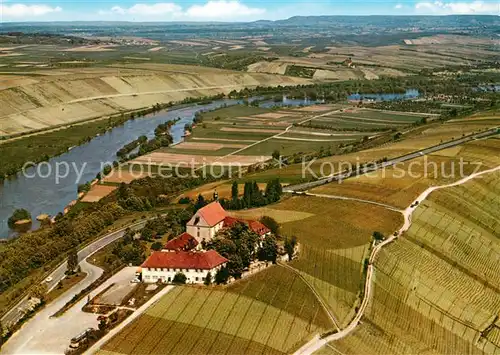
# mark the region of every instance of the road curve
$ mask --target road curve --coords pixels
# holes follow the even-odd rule
[[[115,241],[123,236],[127,228],[135,229],[139,229],[143,228],[147,221],[142,221],[111,233],[93,242],[82,249],[78,253],[78,260],[80,263],[93,254],[104,247]],[[23,315],[28,305],[29,297],[25,296],[21,301],[3,315],[1,319],[3,326],[9,326],[16,323]],[[49,276],[53,279],[51,282],[46,283],[48,287],[48,291],[52,290],[64,276],[67,269],[66,261],[65,261],[57,267]]]
[[[374,272],[374,268],[373,264],[377,255],[382,248],[388,244],[394,241],[410,228],[412,223],[412,216],[418,205],[408,207],[403,211],[404,219],[404,223],[398,232],[374,247],[370,256],[365,283],[365,290],[364,297],[360,306],[357,314],[347,327],[338,332],[323,338],[318,335],[311,340],[293,354],[298,355],[305,355],[311,354],[317,351],[328,343],[343,338],[353,331],[359,323],[371,298],[372,290],[372,280]],[[420,194],[416,201],[419,201],[419,204],[426,199],[432,192],[437,190],[461,185],[479,176],[493,172],[500,171],[500,166],[472,174],[462,179],[450,184],[430,187]]]

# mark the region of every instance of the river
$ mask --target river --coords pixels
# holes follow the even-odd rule
[[[0,238],[8,238],[16,234],[8,228],[7,221],[16,208],[24,208],[31,213],[33,219],[32,230],[39,227],[36,217],[43,213],[53,216],[62,211],[69,203],[77,198],[77,186],[91,180],[102,170],[103,165],[117,160],[116,153],[121,147],[142,135],[150,138],[154,137],[154,130],[159,124],[180,118],[171,128],[171,133],[175,143],[180,141],[184,133],[184,127],[186,123],[192,123],[195,113],[199,111],[209,111],[227,105],[232,105],[242,102],[237,100],[223,99],[206,104],[192,105],[187,107],[177,108],[128,121],[124,125],[116,127],[102,135],[95,137],[89,142],[76,147],[61,155],[50,159],[49,161],[27,169],[25,174],[19,173],[14,177],[0,182]],[[292,100],[284,98],[282,102],[278,103],[267,101],[259,103],[263,107],[268,107],[276,105],[289,105],[293,106],[314,104],[314,101]],[[70,164],[69,169],[64,166],[65,161]],[[59,168],[59,174],[55,173]]]

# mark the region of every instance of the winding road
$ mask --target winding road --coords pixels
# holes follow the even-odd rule
[[[373,277],[375,271],[373,264],[377,255],[384,246],[394,241],[409,229],[412,223],[412,215],[418,206],[410,206],[403,211],[404,223],[398,232],[377,245],[373,248],[369,259],[369,263],[364,287],[365,289],[364,297],[360,306],[357,314],[347,327],[338,332],[322,338],[317,335],[293,354],[300,355],[312,354],[330,342],[344,338],[352,332],[359,323],[365,312],[371,298],[372,293]],[[416,201],[422,202],[434,191],[461,185],[479,176],[493,172],[500,171],[500,166],[472,174],[462,179],[450,184],[430,187],[420,194]]]
[[[78,260],[82,267],[82,271],[87,271],[83,269],[86,265],[85,259],[119,238],[123,237],[126,229],[129,228],[136,230],[143,228],[147,221],[142,221],[111,233],[93,242],[82,249],[78,253]],[[4,314],[1,319],[3,326],[8,326],[16,323],[24,314],[28,306],[29,297],[25,296],[17,305]],[[49,275],[52,279],[49,283],[44,281],[41,283],[46,283],[49,291],[56,287],[58,283],[65,275],[67,269],[66,260]],[[88,276],[80,283],[87,283],[87,280],[94,278],[92,282],[100,276],[95,273],[88,274]]]

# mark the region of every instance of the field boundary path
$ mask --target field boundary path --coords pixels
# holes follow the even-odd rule
[[[307,191],[300,191],[302,192],[298,192],[295,194],[316,197],[333,199],[342,200],[347,200],[354,201],[362,203],[370,204],[385,208],[386,209],[401,213],[405,211],[401,209],[394,206],[374,201],[339,195],[333,195],[321,194],[311,193]]]
[[[372,281],[374,273],[374,268],[373,264],[377,255],[382,248],[396,240],[401,236],[411,227],[412,221],[412,215],[418,206],[413,204],[403,211],[404,219],[404,224],[396,233],[374,247],[370,256],[365,283],[365,293],[357,314],[347,327],[336,333],[327,336],[323,338],[317,335],[293,354],[300,355],[312,354],[330,342],[341,339],[350,334],[356,327],[362,318],[371,298],[372,288]],[[437,186],[430,187],[420,194],[416,201],[420,203],[426,199],[434,191],[461,185],[479,176],[498,171],[500,171],[500,166],[475,173],[453,183]]]
[[[331,311],[330,310],[326,303],[316,290],[309,282],[300,272],[300,271],[284,263],[278,262],[278,265],[286,268],[297,274],[313,293],[327,314],[337,330],[340,331],[340,327],[335,317]]]
[[[274,138],[278,138],[282,135],[286,133],[295,126],[292,124],[288,126],[287,126],[284,131],[281,132],[271,136],[255,142],[249,145],[227,154],[216,159],[213,161],[218,161],[228,157],[239,153],[254,146],[272,139]],[[332,114],[332,113],[336,113],[340,111],[340,109],[335,109],[337,110],[329,111],[327,112],[322,114],[313,116],[301,121],[295,124],[299,125],[314,119]],[[308,141],[310,141],[309,138]]]

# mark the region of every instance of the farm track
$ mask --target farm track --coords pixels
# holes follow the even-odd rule
[[[261,143],[265,142],[274,138],[278,138],[284,134],[290,131],[294,126],[293,124],[285,128],[285,130],[281,132],[256,142],[245,147],[232,152],[224,156],[218,157],[220,158],[215,159],[215,161],[221,160],[225,158],[239,153],[245,150],[255,146]],[[323,114],[313,116],[301,121],[296,124],[300,125],[309,121],[317,118],[326,116],[330,114],[336,113],[340,111],[338,108],[337,110],[329,111]]]
[[[319,334],[314,338],[294,353],[296,355],[311,354],[317,351],[330,342],[341,339],[345,337],[355,330],[365,312],[370,300],[372,292],[372,281],[375,271],[373,264],[377,255],[384,246],[393,242],[403,235],[412,226],[412,216],[417,207],[412,205],[404,210],[403,213],[405,220],[403,226],[396,233],[373,248],[369,259],[369,263],[366,276],[364,297],[362,301],[357,314],[347,327],[336,333],[321,338]],[[426,199],[433,191],[458,186],[464,184],[473,179],[479,176],[498,171],[500,171],[500,166],[479,172],[473,174],[451,184],[430,187],[423,192],[417,199],[420,203]]]
[[[286,264],[278,262],[278,266],[279,265],[288,269],[296,274],[300,277],[300,278],[308,287],[314,294],[317,299],[325,311],[328,315],[330,319],[335,326],[338,331],[340,331],[340,327],[335,317],[330,310],[326,303],[316,290],[307,280],[298,270]]]
[[[375,205],[390,210],[401,213],[404,213],[404,210],[402,210],[394,206],[369,200],[362,199],[344,196],[336,195],[317,194],[304,191],[306,192],[299,192],[296,194],[310,196],[316,197],[343,200],[349,200],[364,203]]]

